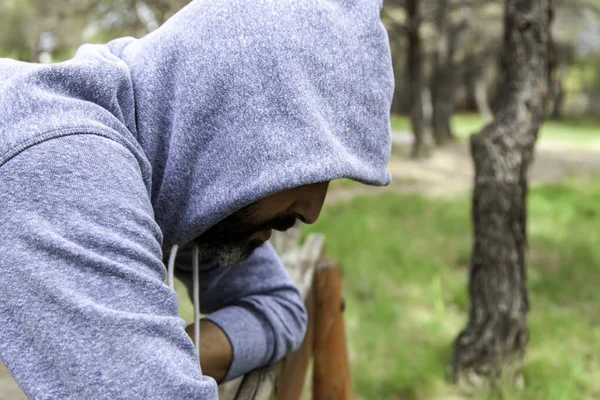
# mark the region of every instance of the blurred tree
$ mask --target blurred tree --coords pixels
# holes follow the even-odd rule
[[[573,47],[559,43],[554,43],[551,61],[551,67],[549,73],[549,116],[553,119],[560,119],[563,114],[563,108],[565,97],[564,79],[565,80],[569,64],[573,63]]]
[[[429,137],[428,131],[435,126],[447,126],[443,110],[478,111],[485,121],[492,121],[494,112],[501,106],[500,92],[503,85],[497,65],[501,50],[503,1],[498,0],[419,0],[419,34],[420,38],[422,93],[431,92],[431,112],[437,116],[428,119],[429,99],[425,95],[421,100],[424,106],[425,138]],[[549,112],[555,115],[600,111],[600,74],[592,71],[600,71],[600,28],[600,0],[558,0],[556,7],[556,21],[552,27],[556,50],[549,99]],[[414,103],[410,93],[410,80],[407,75],[408,52],[406,1],[384,0],[383,19],[389,33],[396,78],[396,89],[391,112],[409,114]],[[453,29],[462,26],[454,46],[447,36]],[[453,77],[445,81],[449,84],[437,84],[440,76]],[[448,49],[453,49],[453,57],[444,56]],[[443,97],[451,101],[442,101]],[[446,7],[447,13],[441,12]],[[433,106],[442,103],[441,107]],[[452,60],[447,64],[444,60]]]
[[[453,138],[450,122],[451,117],[454,111],[456,87],[458,83],[456,53],[467,30],[470,25],[471,15],[470,8],[472,4],[467,0],[462,0],[458,3],[453,3],[448,0],[439,0],[435,11],[436,43],[435,50],[433,54],[432,71],[430,86],[432,97],[432,117],[431,121],[433,134],[436,144],[440,145]],[[452,20],[453,10],[460,7],[462,14],[456,23]]]
[[[499,0],[390,0],[385,3],[382,20],[388,29],[395,65],[405,64],[405,68],[396,68],[397,86],[394,101],[394,110],[398,109],[400,102],[406,103],[407,110],[410,116],[412,130],[415,138],[412,151],[414,157],[428,154],[432,135],[438,146],[452,138],[450,120],[455,108],[455,103],[462,79],[463,61],[468,55],[475,56],[462,48],[471,24],[473,11],[485,4],[497,2]],[[481,75],[479,71],[473,71],[472,77]],[[480,78],[472,81],[479,84]],[[405,42],[405,46],[400,45]]]
[[[423,71],[423,53],[420,29],[423,21],[420,8],[422,0],[389,0],[388,7],[383,10],[383,20],[388,29],[390,36],[396,40],[406,39],[407,51],[404,76],[408,88],[409,110],[410,121],[414,138],[411,154],[413,158],[429,155],[429,133],[426,126],[423,99],[424,86]]]
[[[556,20],[554,24],[553,35],[554,43],[551,58],[551,70],[549,76],[549,98],[548,111],[551,118],[558,119],[562,117],[564,105],[567,98],[567,93],[565,82],[568,78],[570,69],[583,61],[584,65],[594,57],[585,56],[578,60],[577,53],[586,53],[590,51],[581,47],[588,47],[583,44],[587,41],[584,34],[582,38],[582,32],[585,28],[586,21],[592,20],[591,25],[597,25],[600,14],[600,0],[561,0],[556,2]]]
[[[505,0],[505,27],[501,68],[503,75],[502,107],[498,111],[493,122],[471,138],[471,151],[475,166],[475,184],[472,207],[474,230],[474,243],[470,271],[469,291],[471,300],[468,324],[456,339],[451,363],[452,375],[455,381],[472,383],[481,382],[482,377],[491,378],[493,384],[508,368],[518,377],[528,338],[526,319],[528,300],[526,289],[526,202],[528,187],[527,174],[532,158],[539,127],[544,115],[545,101],[548,90],[548,78],[551,37],[552,0]]]
[[[472,52],[466,55],[463,68],[465,92],[465,99],[466,105],[463,109],[470,110],[477,109],[482,120],[487,123],[493,121],[493,112],[490,103],[489,95],[490,87],[494,81],[493,72],[493,65],[490,65],[490,60],[494,60],[496,53],[494,48],[490,52],[478,53]]]
[[[422,72],[423,70],[423,59],[420,32],[421,22],[420,7],[420,0],[406,0],[406,12],[407,16],[406,31],[408,45],[407,66],[406,64],[409,89],[409,95],[412,101],[410,109],[410,120],[415,138],[411,154],[415,158],[428,154],[428,144],[425,138],[425,121],[422,96],[423,82]]]
[[[122,36],[131,36],[140,37],[155,29],[169,17],[190,1],[188,0],[110,0],[103,1],[93,0],[3,0],[0,4],[0,25],[3,31],[0,37],[0,55],[32,62],[47,62],[70,58],[81,44],[89,42],[104,42]]]
[[[0,54],[31,62],[49,61],[55,58],[65,58],[71,55],[81,42],[81,34],[87,23],[87,17],[92,5],[89,1],[71,0],[6,0],[0,4],[0,24],[3,28],[3,34],[0,39]]]
[[[32,51],[25,38],[26,34],[23,21],[27,19],[28,15],[31,11],[28,2],[24,1],[7,0],[0,3],[0,25],[2,28],[2,33],[0,36],[0,54],[6,56],[22,60],[30,61],[32,58]]]
[[[107,1],[94,1],[95,5],[93,12],[96,14],[95,20],[98,21],[97,33],[104,41],[124,36],[140,37],[152,31],[157,28],[176,12],[187,4],[191,0],[109,0]]]

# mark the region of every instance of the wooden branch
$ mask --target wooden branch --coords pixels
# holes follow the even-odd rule
[[[297,277],[293,279],[301,294],[304,300],[308,315],[308,325],[306,335],[303,343],[300,349],[296,352],[288,356],[283,362],[283,368],[280,377],[280,386],[277,395],[277,399],[282,400],[300,400],[305,382],[309,364],[311,360],[314,346],[315,328],[315,302],[314,275],[318,262],[322,257],[324,246],[325,236],[321,234],[312,234],[307,237],[299,256],[299,273]]]
[[[301,400],[305,379],[312,355],[314,359],[313,382],[313,399],[318,400],[325,399],[348,400],[352,398],[351,382],[343,316],[343,305],[341,293],[341,280],[338,264],[334,261],[322,258],[324,239],[324,235],[314,234],[308,237],[297,257],[299,261],[290,271],[293,280],[302,293],[309,316],[309,323],[305,339],[300,349],[279,363],[256,371],[220,387],[220,399],[291,400]]]
[[[283,360],[283,367],[279,379],[280,385],[278,389],[277,396],[277,400],[300,400],[302,395],[310,361],[312,361],[315,336],[315,310],[314,289],[311,287],[305,299],[305,304],[309,318],[306,335],[303,343],[300,349]]]
[[[301,293],[304,299],[306,300],[310,289],[313,285],[314,274],[320,259],[322,258],[324,249],[325,237],[323,234],[310,234],[307,238],[300,254],[300,266],[299,270],[300,276],[294,281]]]
[[[301,233],[301,228],[298,223],[296,225],[284,232],[274,231],[272,232],[272,236],[269,242],[273,247],[277,253],[282,259],[286,254],[295,252],[299,248],[299,244]]]
[[[246,375],[235,398],[240,399],[276,400],[277,384],[279,375],[282,367],[282,363],[279,363],[274,365],[255,371],[250,374]]]
[[[315,274],[315,290],[316,312],[314,349],[313,392],[313,400],[350,400],[352,396],[351,379],[350,375],[348,355],[346,347],[345,329],[343,317],[343,305],[341,291],[341,281],[339,267],[336,262],[324,258],[317,267]]]

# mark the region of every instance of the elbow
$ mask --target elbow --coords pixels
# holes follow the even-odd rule
[[[278,318],[272,320],[272,326],[275,343],[273,356],[270,363],[277,362],[289,354],[298,350],[302,345],[304,341],[308,324],[308,314],[301,296],[296,290],[292,291],[288,291],[284,299],[279,297],[277,302],[278,306]]]
[[[290,353],[296,351],[302,346],[306,335],[308,324],[308,314],[306,309],[300,297],[300,301],[297,313],[297,327],[293,331],[291,339]]]

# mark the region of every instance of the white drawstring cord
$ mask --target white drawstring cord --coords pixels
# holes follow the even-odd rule
[[[174,290],[174,271],[175,261],[179,247],[178,245],[174,245],[171,250],[169,257],[168,266],[167,272],[168,272],[167,278],[167,282],[170,289]]]
[[[199,288],[199,246],[194,244],[192,251],[193,280],[193,295],[194,317],[194,343],[197,351],[198,359],[199,364],[200,362],[200,329],[199,322],[200,308],[199,299],[200,295]],[[200,365],[201,372],[202,370]]]
[[[199,316],[200,312],[199,301],[199,246],[195,245],[193,247],[192,261],[193,273],[193,295],[194,317],[194,345],[197,351],[198,361],[200,363],[200,335]],[[174,271],[176,258],[179,247],[178,245],[174,245],[171,250],[167,268],[167,282],[170,289],[174,290]]]

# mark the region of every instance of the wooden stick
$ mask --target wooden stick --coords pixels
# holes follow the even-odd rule
[[[348,400],[353,398],[352,391],[343,315],[343,307],[341,291],[341,281],[338,263],[328,259],[323,259],[317,267],[314,279],[315,287],[316,312],[314,346],[313,395],[313,400]]]
[[[314,290],[310,288],[305,303],[309,317],[307,332],[303,343],[300,349],[296,352],[289,355],[283,362],[283,368],[279,379],[280,385],[276,395],[278,400],[300,400],[301,398],[308,370],[312,355],[314,339],[315,311]]]

